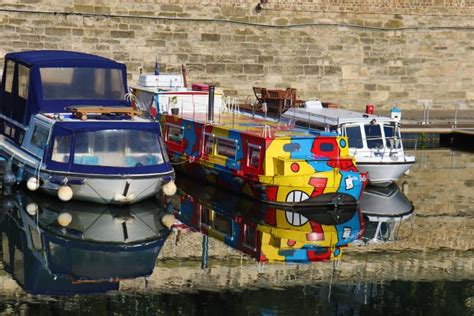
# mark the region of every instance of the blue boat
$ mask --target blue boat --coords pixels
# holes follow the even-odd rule
[[[5,63],[0,95],[0,155],[7,159],[7,174],[4,178],[8,184],[25,180],[30,190],[41,189],[48,193],[57,194],[61,200],[67,201],[73,198],[107,204],[134,203],[154,195],[162,188],[167,195],[175,193],[174,172],[164,149],[159,125],[152,120],[140,117],[127,97],[126,65],[98,56],[76,52],[44,50],[10,53],[5,56]]]
[[[93,204],[80,201],[72,201],[66,204],[35,192],[26,194],[21,189],[3,198],[0,210],[0,231],[2,235],[3,251],[2,260],[5,268],[26,292],[34,294],[65,295],[104,292],[118,289],[120,281],[149,276],[153,272],[158,254],[169,235],[174,216],[166,212],[159,199],[153,198],[131,205],[122,206]]]

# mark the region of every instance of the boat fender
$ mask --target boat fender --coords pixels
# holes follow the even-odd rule
[[[171,196],[175,194],[177,190],[177,188],[174,182],[175,181],[171,181],[163,185],[163,193],[168,196]]]
[[[60,213],[57,218],[57,222],[63,227],[67,227],[72,221],[72,216],[70,213],[64,212],[62,213]]]
[[[166,228],[171,229],[171,228],[174,224],[176,220],[175,216],[172,214],[166,214],[161,218],[161,222]]]
[[[26,205],[26,210],[29,215],[34,216],[37,214],[39,208],[37,203],[33,202]]]
[[[73,195],[73,192],[71,187],[67,185],[64,185],[60,187],[58,191],[58,198],[63,201],[66,202],[72,199]]]
[[[34,191],[38,189],[40,187],[40,183],[38,179],[35,177],[30,177],[27,182],[27,187],[30,191]]]

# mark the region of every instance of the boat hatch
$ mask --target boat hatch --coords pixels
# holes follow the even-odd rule
[[[107,124],[101,123],[82,123],[80,128],[75,124],[65,124],[57,123],[54,127],[53,134],[50,141],[48,163],[57,170],[90,173],[124,173],[131,174],[164,172],[168,170],[165,165],[169,164],[160,136],[158,125],[152,123],[148,124],[129,124],[124,128],[123,124],[111,123]]]

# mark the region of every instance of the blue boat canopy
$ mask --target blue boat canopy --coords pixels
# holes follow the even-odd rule
[[[2,114],[24,124],[28,124],[30,116],[40,112],[47,113],[57,113],[68,112],[65,107],[82,105],[97,106],[130,106],[129,102],[125,100],[125,95],[128,91],[125,65],[103,57],[84,53],[64,51],[41,50],[10,53],[5,56],[5,63],[0,94],[0,105]]]

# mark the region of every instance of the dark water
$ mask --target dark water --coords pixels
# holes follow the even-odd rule
[[[275,208],[225,192],[186,181],[179,182],[180,193],[171,199],[152,199],[127,207],[101,206],[77,202],[59,203],[53,198],[16,189],[3,193],[0,220],[3,265],[0,269],[0,313],[41,315],[74,314],[250,315],[474,315],[474,260],[473,253],[474,203],[472,191],[474,155],[444,151],[417,152],[418,164],[399,183],[383,189],[367,188],[359,208],[351,205],[294,211]],[[434,174],[443,180],[443,186],[433,186]],[[174,215],[179,221],[171,230],[167,224]]]
[[[339,284],[331,287],[315,285],[296,286],[278,289],[251,289],[240,291],[223,291],[219,292],[199,291],[194,293],[162,294],[151,293],[143,294],[120,293],[83,297],[61,298],[32,298],[22,302],[7,299],[0,302],[0,313],[16,313],[27,312],[35,315],[74,314],[135,314],[146,315],[150,314],[171,315],[448,315],[472,315],[472,298],[474,291],[473,282],[413,282],[393,281],[385,284]]]

